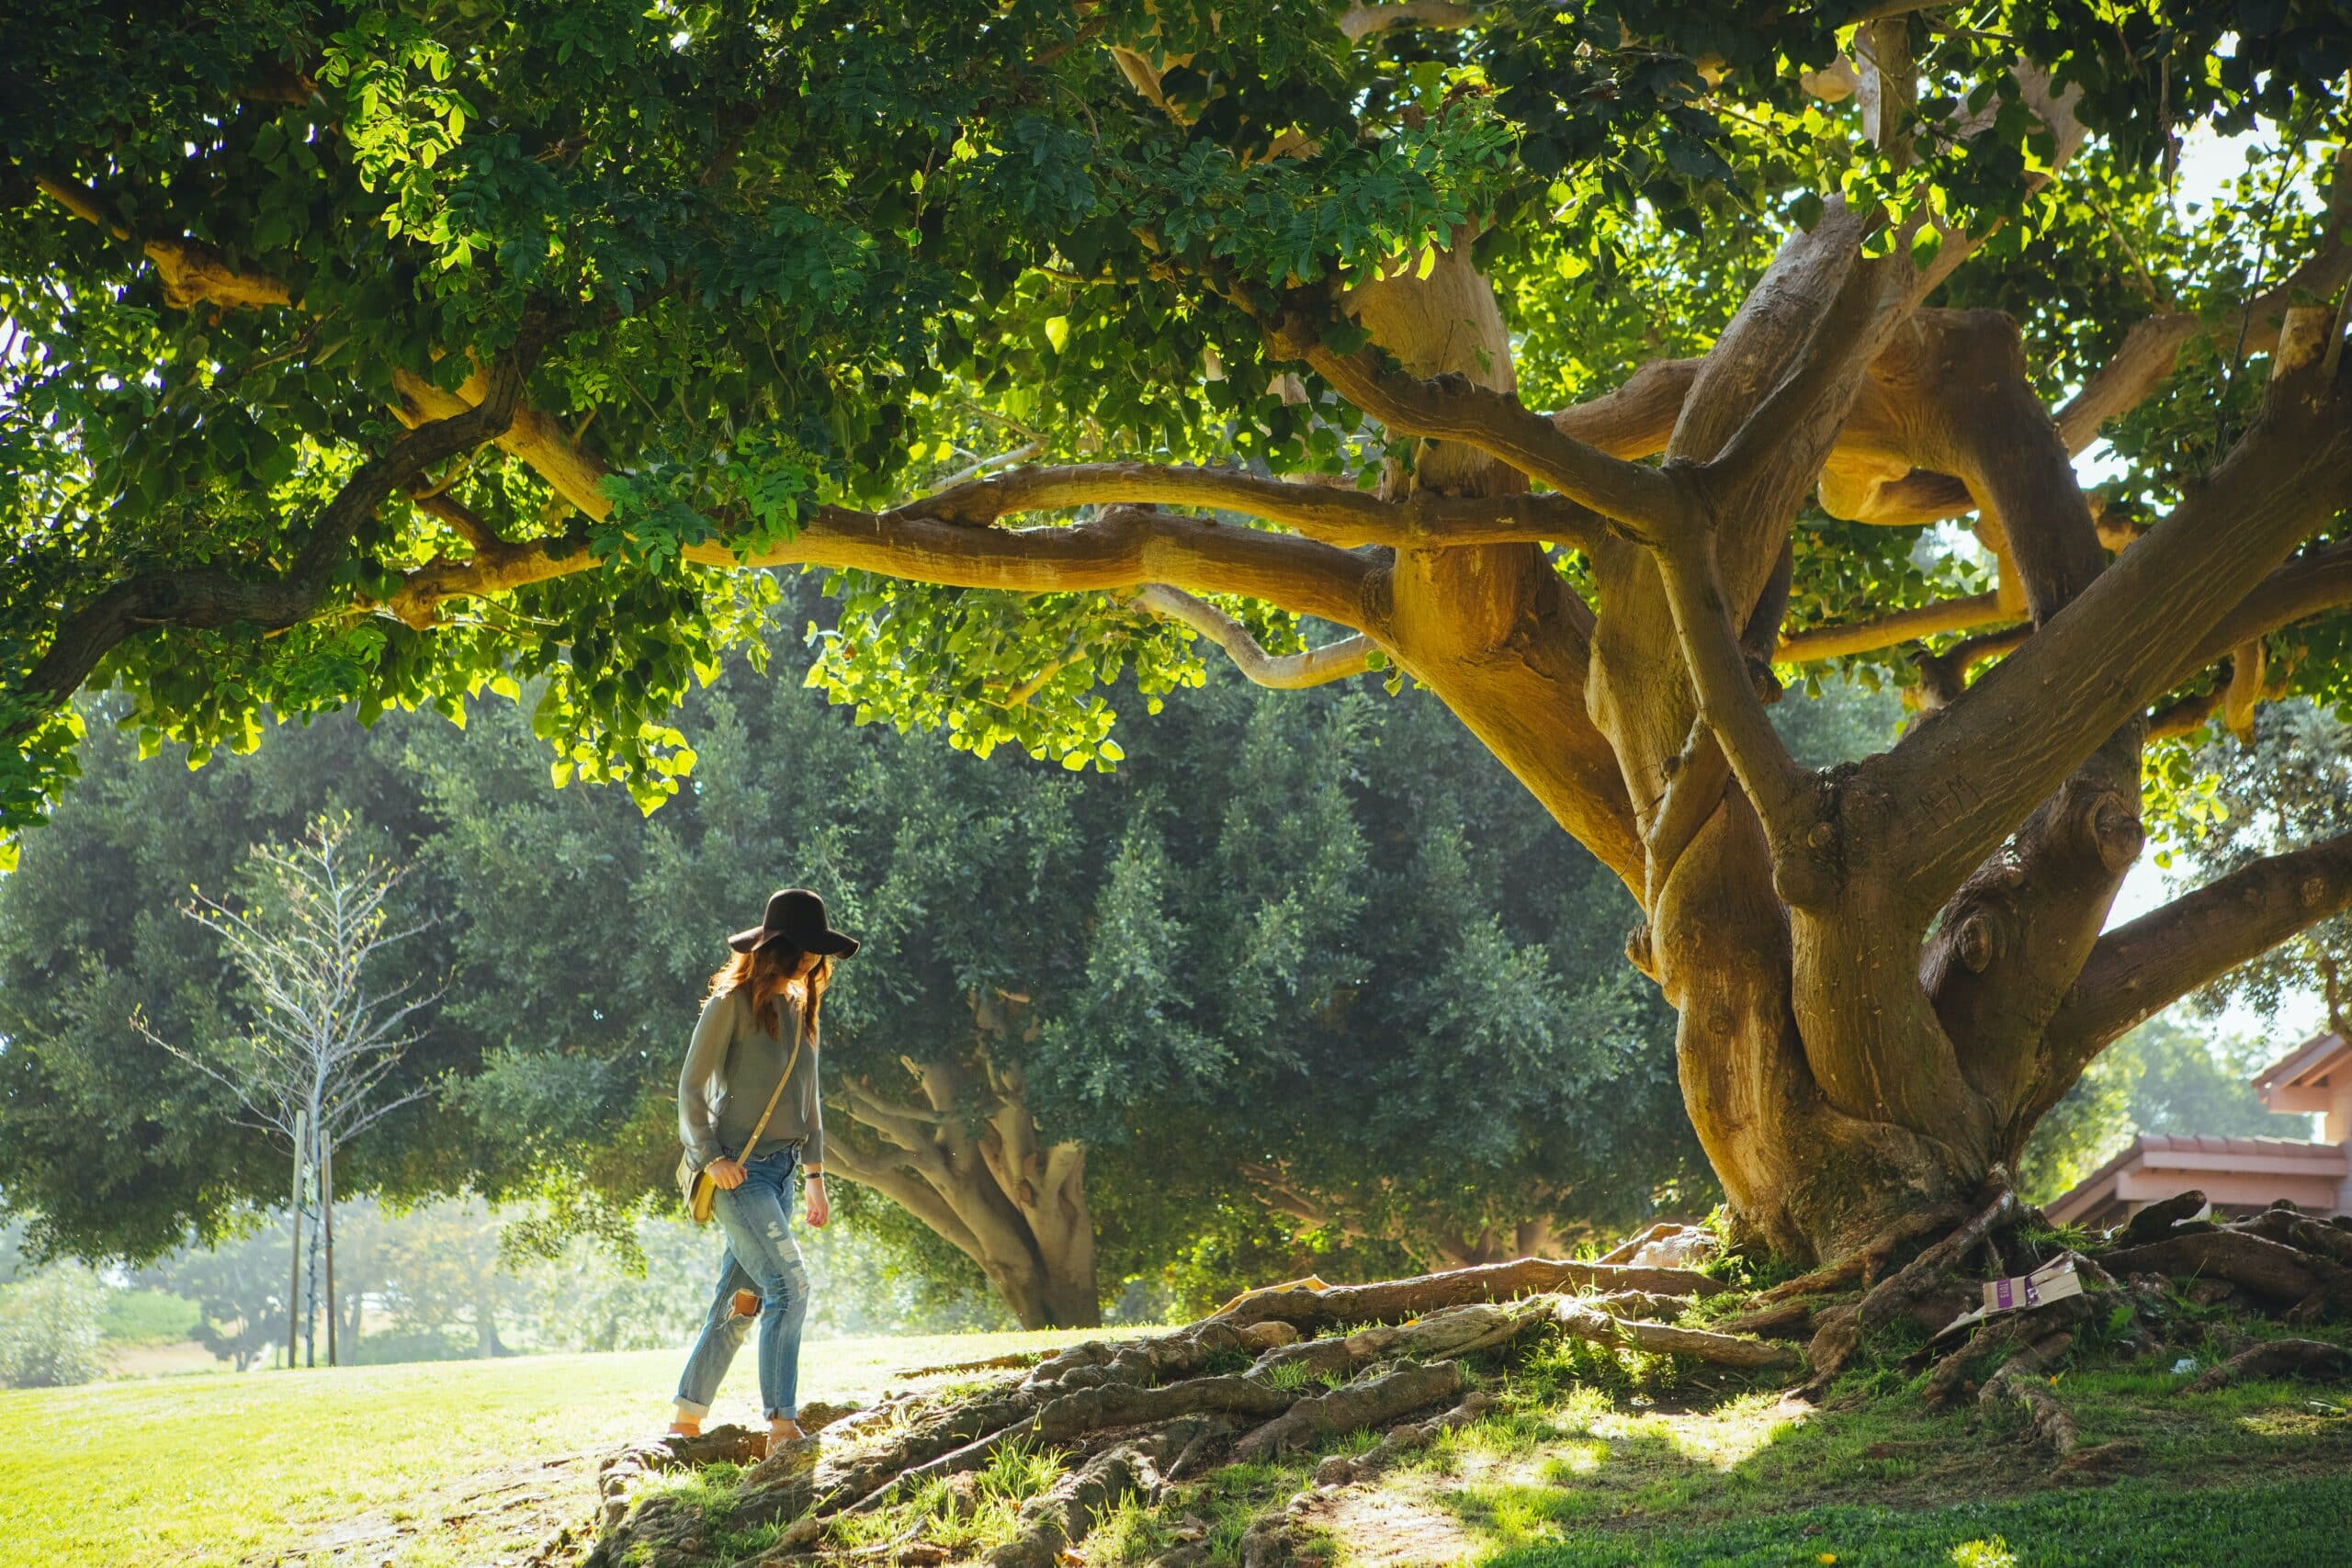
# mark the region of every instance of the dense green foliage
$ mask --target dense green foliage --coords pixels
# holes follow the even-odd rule
[[[848,1084],[912,1099],[901,1056],[1016,1066],[1045,1136],[1087,1143],[1105,1292],[1144,1275],[1197,1295],[1339,1248],[1367,1268],[1443,1256],[1489,1225],[1548,1219],[1560,1235],[1711,1200],[1678,1109],[1662,1009],[1613,956],[1630,916],[1620,891],[1491,763],[1462,767],[1444,711],[1421,694],[1258,692],[1225,677],[1136,728],[1117,774],[1080,776],[1011,755],[980,760],[830,710],[795,680],[806,656],[779,645],[764,675],[740,669],[695,699],[682,723],[701,758],[695,788],[649,820],[615,791],[550,790],[534,739],[510,710],[487,709],[461,732],[435,717],[389,718],[370,732],[331,719],[198,771],[136,765],[129,734],[96,727],[87,779],[0,887],[0,987],[6,1193],[52,1248],[150,1256],[279,1200],[283,1155],[236,1136],[201,1078],[126,1027],[133,1001],[187,1038],[234,1025],[220,957],[170,906],[188,885],[217,886],[247,841],[283,831],[321,799],[351,808],[417,868],[404,893],[442,913],[423,964],[448,989],[413,1068],[438,1080],[436,1103],[391,1116],[337,1164],[339,1190],[404,1198],[463,1187],[550,1201],[546,1246],[582,1227],[626,1235],[626,1211],[667,1190],[677,1056],[720,942],[779,881],[815,885],[867,947],[842,969],[826,1008],[831,1135],[880,1153],[838,1098]],[[968,1268],[892,1206],[852,1197],[850,1221],[922,1249],[941,1279],[969,1279]],[[1019,1030],[985,1037],[974,994],[1026,997]],[[117,1154],[91,1169],[85,1130],[116,1127]],[[1267,1182],[1306,1209],[1270,1218]]]
[[[88,1269],[70,1266],[45,1270],[27,1280],[0,1287],[0,1387],[26,1388],[68,1386],[91,1382],[101,1371],[99,1346],[107,1291]]]
[[[746,583],[681,554],[715,540],[740,553],[790,533],[816,504],[903,498],[988,453],[1223,459],[1373,479],[1393,451],[1347,407],[1290,400],[1262,330],[1282,310],[1305,310],[1341,349],[1362,337],[1332,294],[1467,222],[1524,335],[1521,391],[1536,407],[1602,390],[1644,358],[1703,347],[1789,226],[1812,221],[1826,195],[1936,211],[1960,232],[2007,221],[1950,288],[1951,301],[2016,308],[2049,389],[2075,384],[2152,305],[2229,302],[2311,245],[2307,175],[2352,39],[2325,0],[1982,1],[1920,37],[1915,162],[1855,136],[1856,107],[1808,98],[1799,78],[1836,59],[1854,5],[1497,4],[1476,29],[1343,34],[1335,0],[1282,0],[1234,12],[1195,2],[706,5],[234,2],[202,8],[42,3],[12,7],[1,52],[11,199],[28,205],[0,243],[0,305],[10,323],[0,650],[20,751],[0,778],[6,823],[36,819],[73,766],[76,720],[28,676],[71,608],[130,573],[211,570],[247,583],[323,568],[322,614],[131,628],[94,667],[130,693],[142,733],[209,750],[253,744],[262,715],[463,704],[537,678],[535,722],[571,772],[625,779],[650,804],[686,768],[670,710],[745,624]],[[864,707],[1082,761],[1115,760],[1102,694],[1126,667],[1154,694],[1195,672],[1189,638],[1098,593],[1023,602],[852,576],[825,682]],[[408,572],[457,545],[448,524],[397,501],[321,556],[303,552],[311,517],[392,434],[398,377],[451,388],[526,333],[548,337],[528,389],[616,465],[612,515],[581,530],[521,463],[469,462],[456,494],[503,538],[575,537],[598,564],[420,626],[375,613]],[[2118,436],[2117,505],[2142,508],[2202,468],[2251,389],[2234,365],[2200,349]],[[1838,527],[1800,535],[1797,625],[1972,586],[1965,559],[1911,560],[1917,530]],[[2177,210],[2165,187],[2179,136],[2204,128],[2264,134],[2274,152],[2211,210]],[[2038,189],[2052,149],[2007,75],[2019,49],[2071,87],[2096,141],[2057,186]],[[187,241],[293,307],[186,310],[141,246]],[[2334,698],[2341,662],[2326,633],[2294,682]],[[1167,65],[1151,98],[1129,88],[1114,49]],[[1057,675],[1025,704],[991,701],[1057,660]]]

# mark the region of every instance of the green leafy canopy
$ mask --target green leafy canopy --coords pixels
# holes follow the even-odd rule
[[[1783,236],[1829,198],[1938,220],[1923,235],[1991,236],[1949,297],[2016,311],[2050,392],[2075,385],[2151,308],[2224,306],[2315,241],[2306,170],[2342,125],[2333,83],[2352,61],[2340,6],[2315,0],[1986,0],[1922,8],[1912,158],[1861,135],[1861,109],[1805,90],[1849,48],[1862,6],[1498,0],[1466,28],[1373,27],[1338,0],[939,0],[928,5],[589,0],[220,1],[201,7],[27,0],[0,25],[8,222],[0,233],[0,502],[9,536],[0,571],[0,826],[38,821],[73,773],[79,721],[36,677],[72,617],[133,579],[200,571],[251,584],[297,572],[322,507],[421,413],[419,396],[460,388],[543,319],[527,404],[606,466],[605,516],[582,520],[537,471],[492,446],[418,478],[332,547],[316,603],[283,624],[187,615],[132,624],[87,673],[123,690],[143,746],[252,747],[262,716],[466,706],[533,682],[555,777],[619,781],[650,810],[692,767],[671,715],[749,634],[774,587],[727,566],[790,538],[822,506],[888,506],[995,461],[1153,458],[1370,485],[1412,455],[1265,346],[1265,321],[1306,301],[1336,351],[1362,344],[1338,295],[1467,235],[1506,300],[1532,407],[1594,395],[1647,359],[1702,350]],[[1100,768],[1118,761],[1106,690],[1126,671],[1148,702],[1201,680],[1193,637],[1102,592],[1022,600],[854,572],[812,680],[860,714]],[[1792,627],[1829,623],[1979,585],[1973,552],[1943,534],[1819,526],[1800,536]],[[2240,418],[2252,383],[2229,356],[2201,350],[2113,435],[2120,513],[2160,505],[2217,449],[2191,434]],[[583,568],[395,615],[405,581],[480,549],[441,498],[497,545]],[[2263,158],[2215,209],[2183,209],[2166,187],[2180,137],[2255,133]],[[2011,75],[2020,55],[2044,64],[2093,139],[2053,184],[2054,145]],[[2295,689],[2345,701],[2341,629],[2296,634]],[[1295,617],[1229,604],[1275,651],[1302,645]]]

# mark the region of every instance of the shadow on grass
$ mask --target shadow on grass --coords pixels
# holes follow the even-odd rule
[[[2188,1488],[2148,1479],[1999,1502],[1965,1502],[1918,1511],[1861,1506],[1827,1506],[1695,1529],[1634,1529],[1585,1533],[1559,1541],[1503,1551],[1487,1559],[1486,1568],[1615,1568],[1619,1564],[1704,1563],[1710,1568],[1760,1568],[1819,1562],[1855,1568],[1889,1564],[1951,1564],[1953,1568],[2311,1568],[2352,1561],[2352,1476],[2340,1475],[2269,1486]]]
[[[2030,1439],[2018,1407],[1926,1409],[1915,1386],[1853,1394],[1818,1412],[1783,1404],[1776,1393],[1734,1393],[1657,1405],[1586,1387],[1515,1390],[1505,1412],[1453,1434],[1385,1483],[1459,1521],[1491,1563],[1933,1562],[1991,1568],[2006,1563],[2352,1562],[2352,1420],[2302,1385],[2257,1382],[2191,1398],[2167,1371],[2140,1368],[2063,1375],[2054,1390],[2076,1418],[2085,1450],[2109,1445],[2099,1464],[2062,1471]],[[1339,1559],[1357,1556],[1341,1539]]]

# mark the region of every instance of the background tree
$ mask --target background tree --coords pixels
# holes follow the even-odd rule
[[[240,1373],[269,1356],[273,1348],[283,1343],[283,1326],[292,1315],[285,1261],[292,1240],[288,1224],[258,1224],[243,1232],[223,1236],[215,1243],[158,1259],[132,1275],[139,1285],[168,1292],[197,1303],[200,1314],[192,1337]],[[356,1277],[352,1265],[361,1249],[354,1247],[349,1222],[356,1209],[345,1208],[337,1289],[350,1298],[368,1289],[364,1269]],[[347,1356],[356,1348],[361,1330],[358,1314],[346,1309],[340,1339]]]
[[[2299,700],[2250,711],[2242,734],[2204,735],[2202,744],[2167,759],[2166,784],[2182,798],[2159,856],[2180,884],[2238,873],[2261,859],[2324,843],[2352,819],[2352,727],[2342,711]],[[2341,1032],[2352,997],[2352,921],[2341,913],[2316,922],[2243,967],[2221,976],[2197,998],[2209,1009],[2240,1001],[2264,1017],[2277,1017],[2286,997],[2316,991],[2325,1003],[2328,1026]]]
[[[286,1159],[267,1135],[244,1124],[238,1098],[216,1079],[154,1047],[130,1026],[136,1010],[161,1036],[196,1048],[243,1030],[237,971],[211,933],[176,913],[192,887],[234,887],[256,842],[294,840],[315,814],[352,812],[368,821],[388,857],[412,862],[424,822],[413,782],[399,767],[406,733],[392,726],[371,735],[346,720],[288,733],[282,743],[214,769],[135,765],[136,734],[115,728],[123,707],[111,699],[87,704],[83,787],[0,887],[0,1148],[6,1148],[7,1207],[24,1218],[34,1254],[152,1259],[187,1242],[218,1239],[288,1200]],[[484,1156],[466,1119],[416,1116],[384,1120],[339,1152],[338,1190],[407,1197],[456,1190]],[[442,1017],[395,1069],[402,1091],[478,1066],[481,1046]],[[451,960],[447,925],[412,939],[417,971],[445,974]],[[420,908],[447,906],[428,864],[405,885]],[[108,1149],[103,1162],[86,1157],[96,1140]]]
[[[442,705],[543,677],[534,717],[567,775],[621,778],[650,805],[688,767],[670,710],[744,622],[763,564],[833,571],[843,614],[820,678],[862,712],[1070,759],[1114,761],[1106,682],[1157,695],[1189,677],[1203,637],[1264,680],[1295,683],[1381,661],[1430,688],[1643,907],[1630,954],[1677,1012],[1683,1100],[1745,1235],[1800,1258],[1974,1201],[2100,1049],[2156,1010],[2352,903],[2352,840],[2268,857],[2103,936],[2112,890],[2141,848],[2143,740],[2219,691],[2342,695],[2330,633],[2296,630],[2352,596],[2338,526],[2352,484],[2338,299],[2352,264],[2333,186],[2352,40],[2325,0],[1874,6],[1473,6],[943,4],[920,10],[842,3],[650,17],[622,6],[17,8],[6,34],[14,187],[39,216],[9,229],[11,560],[4,586],[10,821],[38,818],[71,764],[70,694],[91,678],[124,685],[143,725],[204,747],[243,742],[256,712]],[[1764,717],[1782,665],[1909,646],[1904,662],[1933,714],[1867,761],[1823,775],[1794,763]],[[2256,131],[2270,152],[2214,211],[2168,202],[2177,135]],[[1921,529],[1967,516],[1989,558],[1911,559]],[[2092,497],[2070,460],[2106,432],[2127,473]],[[1306,653],[1301,618],[1349,632]]]
[[[183,913],[215,936],[244,983],[247,1027],[188,1045],[166,1040],[134,1015],[134,1024],[150,1041],[231,1091],[252,1126],[277,1135],[292,1154],[293,1190],[311,1205],[310,1280],[301,1291],[305,1345],[313,1338],[319,1301],[318,1260],[323,1244],[329,1322],[329,1362],[334,1363],[334,1163],[335,1151],[397,1110],[425,1097],[425,1088],[401,1089],[393,1076],[416,1035],[411,1021],[435,999],[413,977],[393,981],[384,976],[394,950],[431,923],[394,927],[391,901],[402,870],[364,852],[350,818],[320,817],[298,844],[254,846],[245,897],[237,908],[198,891]],[[297,1206],[293,1239],[299,1270],[304,1215]]]
[[[27,1279],[0,1287],[0,1386],[26,1388],[72,1386],[95,1381],[105,1368],[98,1351],[107,1290],[90,1269],[71,1265],[47,1269]]]

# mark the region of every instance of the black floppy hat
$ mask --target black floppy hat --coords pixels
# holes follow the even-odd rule
[[[800,951],[845,958],[857,953],[859,941],[830,928],[822,897],[810,890],[795,888],[777,891],[769,897],[762,925],[729,937],[729,945],[737,952],[749,953],[779,942],[788,943]]]

